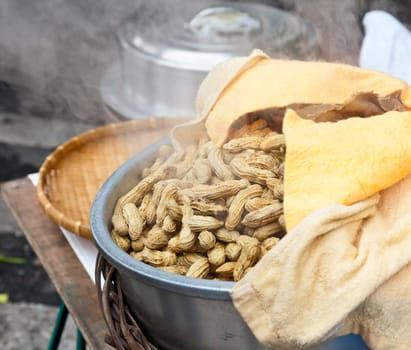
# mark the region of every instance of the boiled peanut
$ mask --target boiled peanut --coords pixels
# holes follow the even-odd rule
[[[283,212],[283,207],[281,203],[275,203],[251,212],[246,215],[241,222],[245,226],[251,227],[252,228],[256,228],[276,221]]]
[[[254,265],[258,258],[260,253],[260,247],[257,245],[247,245],[242,248],[241,253],[235,265],[233,272],[233,277],[234,281],[239,281],[243,276],[248,268]]]
[[[215,235],[211,232],[206,230],[203,231],[202,230],[198,236],[198,239],[200,246],[204,249],[208,250],[214,247],[215,243],[216,243],[216,239]]]
[[[149,248],[154,250],[163,248],[163,247],[167,246],[169,240],[168,236],[164,230],[160,227],[156,225],[155,224],[148,232],[145,238],[144,237],[144,242],[145,246]]]
[[[248,199],[256,197],[262,195],[262,188],[260,185],[254,184],[240,191],[234,198],[229,208],[228,215],[225,222],[225,227],[229,230],[234,230],[241,220],[241,217],[243,213],[245,204]]]
[[[141,253],[142,261],[151,264],[151,265],[160,266],[175,265],[177,262],[177,255],[169,251],[165,251],[153,250],[146,247],[139,253]]]
[[[207,258],[203,257],[205,258],[200,259],[191,265],[186,274],[187,277],[199,278],[203,278],[207,276],[209,272],[210,268],[209,262],[208,262]]]
[[[228,260],[232,261],[236,261],[238,258],[241,252],[242,246],[236,243],[228,243],[225,247],[225,253],[227,257]]]
[[[121,236],[116,230],[112,230],[111,232],[111,236],[113,240],[122,250],[126,252],[130,249],[131,243],[130,239],[126,236]]]
[[[193,215],[189,217],[187,223],[190,229],[195,232],[200,232],[206,230],[213,230],[218,228],[224,225],[224,221],[215,218],[211,216]]]
[[[222,265],[225,261],[226,257],[225,253],[224,244],[217,242],[214,247],[207,251],[207,253],[208,261],[213,265],[218,266]]]
[[[221,228],[215,231],[215,236],[219,241],[227,243],[236,242],[236,241],[240,235],[241,234],[237,231],[232,231],[228,230],[225,228]]]
[[[257,238],[258,240],[262,241],[272,236],[278,235],[284,232],[283,228],[278,221],[277,221],[258,227],[253,233],[253,237]]]
[[[262,242],[262,247],[263,247],[268,251],[274,247],[279,241],[280,239],[277,237],[270,237],[266,239]]]
[[[232,139],[223,145],[222,148],[226,151],[233,152],[235,153],[240,152],[246,149],[259,149],[261,143],[263,139],[261,136],[247,136],[243,137]]]
[[[128,229],[129,235],[132,240],[137,240],[143,232],[145,224],[145,221],[140,214],[139,210],[134,203],[126,203],[123,208],[123,216],[125,219],[128,225]]]
[[[232,277],[233,276],[233,272],[236,264],[236,262],[232,261],[228,262],[227,262],[221,265],[216,269],[216,273],[220,275],[228,277]]]
[[[225,181],[234,179],[234,175],[230,167],[224,163],[222,152],[220,148],[210,142],[207,144],[208,148],[208,157],[211,168],[216,176],[222,180]]]
[[[256,167],[250,166],[247,162],[240,158],[233,158],[230,164],[232,171],[237,177],[250,180],[252,182],[261,184],[265,185],[267,179],[275,177],[275,173],[272,171]]]

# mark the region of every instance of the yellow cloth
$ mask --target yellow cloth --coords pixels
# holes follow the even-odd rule
[[[349,205],[366,198],[394,184],[411,172],[411,112],[388,112],[384,114],[367,118],[350,118],[336,122],[318,123],[300,118],[294,111],[288,109],[283,122],[283,131],[285,136],[287,150],[286,154],[284,184],[284,209],[287,231],[289,231],[306,216],[315,210],[330,204],[338,203]]]
[[[291,104],[331,106],[331,105],[342,106],[358,94],[374,92],[376,96],[384,98],[398,92],[402,105],[411,110],[411,90],[405,82],[382,73],[362,69],[348,65],[323,62],[309,62],[273,59],[260,50],[254,50],[249,56],[229,59],[217,65],[213,68],[200,85],[196,99],[197,119],[175,127],[171,133],[174,146],[178,149],[182,148],[187,144],[196,141],[198,134],[205,129],[214,143],[221,145],[227,138],[231,127],[235,121],[248,113],[273,107],[278,108],[286,107]]]
[[[401,91],[401,100],[407,108],[411,108],[411,93],[405,82],[382,73],[362,69],[347,65],[322,62],[308,62],[272,59],[262,57],[258,60],[253,58],[247,68],[239,72],[235,79],[231,79],[210,110],[201,110],[201,117],[206,117],[206,128],[211,138],[215,143],[220,145],[226,140],[230,126],[240,117],[248,113],[272,107],[285,107],[293,103],[306,104],[343,104],[355,95],[361,92],[373,92],[379,96],[387,96],[397,91]],[[208,86],[218,85],[212,75],[205,79],[202,85]],[[198,99],[202,98],[202,91],[199,91]]]

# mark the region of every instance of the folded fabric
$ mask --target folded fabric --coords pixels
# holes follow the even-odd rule
[[[356,95],[363,93],[373,93],[378,97],[384,98],[397,95],[401,103],[407,108],[411,109],[411,90],[405,82],[383,73],[362,69],[350,65],[322,62],[309,62],[273,59],[260,50],[254,50],[249,56],[229,59],[213,68],[201,84],[196,99],[197,119],[175,127],[172,132],[174,146],[179,149],[186,144],[195,141],[197,133],[191,134],[192,128],[205,127],[212,141],[219,145],[226,141],[235,122],[250,113],[275,108],[283,108],[297,104],[300,108],[305,106],[309,108],[314,105],[314,112],[318,113],[318,108],[326,111],[333,108],[344,105]]]
[[[361,202],[348,206],[333,204],[317,210],[304,219],[279,242],[232,290],[232,298],[235,306],[260,341],[270,347],[295,349],[320,343],[332,337],[351,332],[361,333],[372,349],[406,349],[411,343],[410,313],[411,309],[411,298],[404,288],[404,280],[409,280],[405,285],[409,287],[411,279],[401,271],[411,260],[411,175],[381,193],[381,197],[375,195]],[[390,347],[386,344],[395,344]]]
[[[226,86],[210,110],[202,113],[207,115],[205,123],[209,135],[213,142],[220,145],[226,140],[231,127],[237,119],[249,113],[274,107],[286,107],[292,104],[345,104],[352,96],[361,92],[372,92],[379,96],[387,96],[400,91],[401,99],[405,106],[411,108],[411,95],[406,83],[385,74],[358,68],[349,65],[321,62],[307,62],[262,58],[258,60],[252,60],[252,64],[242,71]],[[202,85],[214,85],[213,76],[207,76]]]
[[[347,319],[344,323],[346,332],[361,334],[363,338],[371,349],[380,350],[407,350],[411,349],[410,325],[411,325],[411,305],[410,301],[411,279],[411,265],[410,263],[383,284],[349,315]]]
[[[384,114],[367,118],[350,118],[336,122],[318,123],[300,118],[294,111],[288,110],[284,118],[283,127],[287,148],[285,164],[284,189],[284,209],[287,231],[289,231],[306,216],[315,210],[330,204],[338,203],[349,205],[364,199],[396,183],[411,172],[411,112],[388,112]]]

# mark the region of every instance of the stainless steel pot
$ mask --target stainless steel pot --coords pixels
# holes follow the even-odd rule
[[[127,118],[140,118],[150,115],[195,117],[195,98],[199,85],[209,71],[217,64],[231,57],[248,55],[255,48],[262,49],[274,57],[315,58],[319,45],[319,35],[314,27],[296,15],[265,5],[255,3],[225,2],[210,5],[210,1],[188,1],[163,2],[166,6],[161,9],[148,5],[138,11],[136,15],[126,20],[117,32],[121,56],[120,60],[112,65],[103,76],[100,89],[104,101],[114,111]]]
[[[91,229],[96,246],[108,262],[119,271],[123,291],[127,302],[138,321],[149,337],[162,350],[251,350],[266,349],[254,336],[233,305],[229,292],[235,282],[215,281],[185,277],[160,270],[145,264],[133,258],[121,250],[110,238],[111,218],[115,204],[120,196],[129,191],[136,183],[136,175],[154,160],[159,146],[170,142],[168,138],[150,146],[132,158],[119,168],[106,182],[96,196],[91,211]],[[322,345],[314,349],[320,350],[367,349],[363,342],[354,336],[345,336]]]

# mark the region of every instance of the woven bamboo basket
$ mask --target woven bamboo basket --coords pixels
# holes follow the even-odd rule
[[[60,226],[80,236],[91,239],[92,237],[89,221],[90,210],[95,196],[103,183],[120,165],[140,150],[169,133],[172,127],[188,120],[187,118],[156,117],[144,119],[118,122],[93,129],[69,140],[60,146],[46,158],[39,171],[39,179],[37,187],[37,193],[38,199],[48,216]]]

